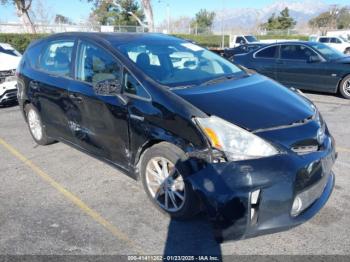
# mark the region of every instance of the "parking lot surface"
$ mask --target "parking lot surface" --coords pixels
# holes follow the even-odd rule
[[[350,178],[348,170],[350,169],[350,139],[349,120],[350,102],[336,96],[321,94],[307,94],[317,105],[327,122],[331,133],[335,136],[339,157],[333,169],[336,175],[336,186],[329,201],[319,214],[308,222],[289,231],[240,241],[218,244],[214,241],[210,226],[203,215],[186,222],[173,221],[155,209],[146,196],[140,182],[135,181],[113,168],[62,143],[58,143],[48,146],[37,146],[32,139],[20,113],[18,106],[0,108],[0,254],[92,254],[96,255],[167,254],[179,255],[184,254],[238,255],[289,254],[313,255],[318,254],[350,254]]]

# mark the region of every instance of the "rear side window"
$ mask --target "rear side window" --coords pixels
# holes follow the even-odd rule
[[[321,38],[320,37],[319,42],[324,43],[328,43],[329,42],[329,38]]]
[[[262,50],[256,53],[255,56],[257,58],[275,58],[277,53],[278,47],[279,46],[271,46],[273,47],[269,47]]]
[[[78,54],[77,67],[77,79],[86,82],[94,84],[106,80],[113,80],[120,79],[121,73],[121,65],[114,59],[112,55],[101,47],[87,42],[82,42],[79,46]]]
[[[65,76],[70,76],[70,71],[72,58],[72,54],[74,46],[74,41],[72,40],[67,41],[62,40],[58,41],[52,42],[44,48],[43,52],[37,67],[42,70],[56,75]]]

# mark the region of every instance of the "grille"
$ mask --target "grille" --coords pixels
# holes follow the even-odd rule
[[[319,146],[317,145],[306,145],[302,146],[296,146],[292,147],[292,151],[293,151],[298,154],[301,155],[307,154],[318,151],[319,150]]]
[[[1,104],[6,103],[7,103],[17,100],[17,91],[16,89],[14,90],[9,90],[5,92],[1,97],[0,95],[0,102]]]
[[[4,82],[6,77],[13,76],[15,76],[15,70],[9,70],[5,71],[0,71],[0,84]]]

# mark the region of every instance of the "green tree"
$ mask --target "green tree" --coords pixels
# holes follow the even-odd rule
[[[205,9],[201,9],[197,14],[196,12],[195,18],[192,22],[192,26],[197,28],[197,32],[202,33],[200,32],[204,32],[212,26],[215,16],[215,12],[210,12]]]
[[[142,22],[144,20],[144,16],[143,11],[135,0],[119,0],[115,1],[107,0],[95,0],[93,10],[91,15],[102,25],[131,25],[135,26],[138,25],[138,21],[134,17],[133,15],[137,16]]]
[[[57,24],[73,24],[73,23],[70,18],[60,14],[56,14],[54,21]]]
[[[269,31],[274,30],[283,30],[290,29],[294,27],[296,23],[296,21],[290,16],[288,7],[287,7],[281,11],[279,16],[276,17],[276,15],[274,13],[269,17],[267,22],[263,24],[262,23],[262,28],[263,28]]]

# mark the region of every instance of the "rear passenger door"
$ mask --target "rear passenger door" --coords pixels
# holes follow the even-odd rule
[[[28,85],[29,87],[29,92],[33,97],[32,101],[40,112],[42,120],[46,128],[48,133],[54,137],[61,138],[68,140],[72,140],[72,135],[68,128],[66,114],[69,107],[68,89],[71,83],[72,77],[73,54],[75,45],[75,38],[65,38],[51,41],[43,47],[40,57],[35,66],[36,70],[33,74],[33,76]]]
[[[72,105],[70,109],[67,113],[69,120],[69,127],[75,138],[75,142],[78,146],[91,153],[114,163],[125,169],[128,169],[129,155],[128,119],[126,102],[119,98],[115,95],[111,96],[96,95],[92,86],[103,80],[115,80],[122,84],[122,66],[112,53],[97,43],[83,40],[79,41],[76,58],[75,76],[75,80],[69,89],[69,96]]]
[[[250,70],[251,69],[253,69],[259,73],[269,77],[273,79],[276,79],[276,64],[278,52],[278,45],[273,45],[275,46],[270,46],[262,49],[258,51],[253,54],[253,59]]]

